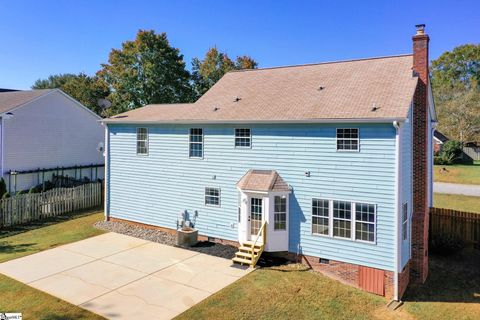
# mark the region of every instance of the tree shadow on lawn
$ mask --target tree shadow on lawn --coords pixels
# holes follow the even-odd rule
[[[33,246],[37,244],[35,243],[26,243],[14,245],[8,244],[10,243],[3,241],[5,242],[0,242],[0,253],[5,254],[9,254],[29,251],[28,249]]]
[[[429,266],[429,274],[425,284],[421,285],[414,284],[410,284],[403,299],[404,301],[431,302],[451,302],[474,303],[480,303],[480,250],[469,248],[459,253],[449,256],[430,255]]]
[[[101,209],[101,207],[96,207],[82,210],[58,216],[45,218],[45,219],[34,221],[27,223],[27,224],[4,228],[0,228],[0,239],[3,238],[30,231],[36,229],[41,228],[55,224],[82,217],[87,216]]]

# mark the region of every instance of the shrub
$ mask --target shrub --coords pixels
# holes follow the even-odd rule
[[[28,192],[28,194],[38,193],[37,192],[37,191],[36,187],[31,187]]]
[[[453,254],[462,250],[465,246],[464,242],[458,235],[452,234],[441,234],[432,237],[430,245],[430,251],[446,256]]]
[[[463,145],[460,141],[450,140],[443,144],[442,148],[438,155],[434,157],[434,163],[440,165],[450,165],[460,160],[462,153]]]
[[[11,197],[11,195],[7,192],[3,194],[2,199],[6,199]]]

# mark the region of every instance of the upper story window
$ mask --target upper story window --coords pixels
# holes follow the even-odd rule
[[[136,145],[136,150],[137,154],[142,155],[147,155],[148,153],[148,129],[146,128],[137,128],[136,135],[137,144]]]
[[[403,203],[402,206],[402,238],[403,240],[407,240],[408,234],[408,203]]]
[[[348,151],[358,151],[359,149],[359,129],[355,128],[337,128],[336,132],[337,144],[337,150]]]
[[[214,188],[206,187],[205,190],[205,205],[218,206],[220,206],[220,189],[218,188]]]
[[[235,147],[246,148],[250,148],[251,146],[251,129],[247,128],[237,128],[239,129],[235,129]]]
[[[191,128],[189,132],[189,157],[194,158],[203,158],[203,129],[201,128]]]
[[[275,196],[274,199],[274,230],[286,230],[286,213],[287,211],[286,206],[287,200],[285,196]]]

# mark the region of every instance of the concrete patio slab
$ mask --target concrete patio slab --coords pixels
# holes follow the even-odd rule
[[[63,249],[95,258],[101,258],[126,250],[149,243],[149,241],[115,233],[107,233],[102,235],[69,244],[62,246]]]
[[[94,260],[93,258],[65,250],[59,247],[10,261],[0,264],[0,273],[6,274],[10,277],[25,283],[29,283],[36,280],[52,275],[71,268],[85,264]]]
[[[185,286],[170,280],[149,276],[119,289],[112,293],[107,294],[91,302],[81,305],[82,307],[99,314],[105,316],[104,311],[96,308],[99,305],[111,305],[116,304],[119,295],[125,296],[131,299],[127,306],[122,306],[127,308],[141,300],[145,309],[149,309],[151,306],[164,310],[166,314],[179,314],[209,296],[209,292]],[[151,319],[158,319],[156,316]],[[152,314],[156,310],[151,310]],[[138,317],[132,315],[135,319]]]
[[[148,243],[148,244],[135,248],[135,250],[128,250],[108,257],[103,260],[128,267],[149,274],[177,263],[199,254],[196,252],[182,249],[164,245],[157,243]]]
[[[164,279],[169,280],[195,288],[213,293],[221,289],[227,285],[234,282],[240,278],[238,277],[229,275],[198,264],[191,264],[179,263],[153,274],[153,276]]]
[[[142,240],[119,234],[109,233],[0,264],[0,272],[60,298],[111,319],[170,319],[246,274],[252,270],[232,266],[230,260],[211,256],[192,251]]]
[[[99,260],[90,263],[33,282],[29,284],[33,287],[49,293],[77,305],[85,302],[134,281],[146,276],[146,274],[121,266]]]

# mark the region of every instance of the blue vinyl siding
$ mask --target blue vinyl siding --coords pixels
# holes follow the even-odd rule
[[[292,125],[215,125],[195,126],[204,128],[204,159],[189,159],[188,125],[149,125],[149,156],[137,156],[136,151],[136,125],[110,125],[110,157],[109,162],[110,216],[175,229],[181,211],[187,210],[191,214],[198,212],[196,226],[201,234],[237,241],[237,205],[238,193],[235,183],[250,169],[274,169],[294,188],[290,200],[289,251],[336,260],[389,270],[393,270],[394,226],[395,134],[395,130],[391,124],[332,125],[310,124]],[[348,240],[327,238],[311,234],[311,198],[334,199],[373,203],[377,204],[377,244],[360,243]],[[354,127],[360,129],[360,152],[336,152],[336,133],[337,127]],[[252,148],[234,148],[234,128],[252,128]],[[221,207],[214,207],[204,205],[204,187],[221,188]],[[305,176],[305,171],[310,171],[310,177]]]

